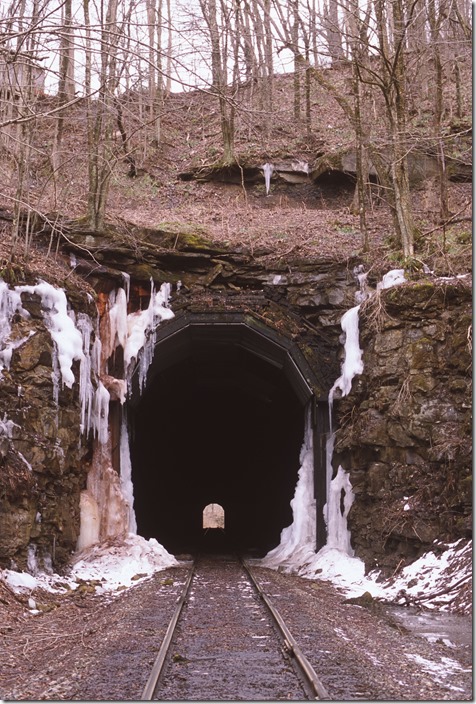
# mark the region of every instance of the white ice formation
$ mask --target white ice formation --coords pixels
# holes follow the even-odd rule
[[[300,456],[301,466],[298,473],[298,479],[294,496],[291,502],[293,514],[293,523],[282,531],[279,545],[268,553],[261,562],[264,566],[275,568],[281,565],[292,565],[297,563],[302,564],[311,558],[315,552],[316,518],[316,502],[314,498],[314,466],[313,433],[310,410],[309,408],[306,414],[305,434]]]
[[[265,180],[266,195],[267,194],[268,195],[270,191],[270,188],[271,178],[274,171],[274,167],[273,164],[269,163],[265,163],[262,167]]]
[[[362,352],[359,342],[359,313],[361,302],[371,294],[367,290],[366,274],[360,270],[355,272],[360,290],[355,296],[360,303],[347,311],[341,319],[341,327],[345,334],[344,351],[344,359],[341,368],[341,374],[334,383],[329,393],[329,407],[330,429],[326,446],[327,464],[326,470],[327,482],[327,494],[324,513],[327,529],[327,543],[319,552],[315,552],[315,507],[313,477],[312,435],[308,427],[309,418],[306,422],[305,438],[301,459],[301,465],[294,497],[291,502],[293,513],[293,523],[282,531],[279,545],[268,553],[262,560],[263,565],[300,573],[306,576],[314,574],[320,570],[319,564],[341,558],[335,555],[343,556],[350,561],[354,560],[350,532],[347,526],[347,517],[354,500],[354,496],[348,473],[340,465],[334,477],[332,462],[334,442],[334,430],[332,426],[332,407],[336,392],[340,390],[342,396],[346,396],[351,391],[353,379],[363,372]],[[394,270],[386,273],[376,290],[404,283],[405,279],[403,270]]]
[[[120,435],[120,476],[111,466],[111,452],[107,418],[110,394],[100,380],[96,396],[97,402],[93,414],[98,423],[96,430],[99,443],[95,450],[91,469],[88,474],[87,487],[81,497],[81,531],[77,548],[82,550],[96,543],[118,535],[137,533],[137,524],[133,505],[134,501],[127,421],[124,409]],[[149,367],[153,359],[156,341],[156,330],[161,321],[172,318],[174,314],[169,307],[171,286],[164,283],[156,293],[152,280],[150,301],[146,310],[128,313],[129,280],[126,276],[124,280],[126,288],[120,287],[109,294],[103,349],[101,355],[104,379],[111,391],[115,393],[122,405],[125,401],[133,374],[138,368],[140,392],[144,388]],[[108,374],[107,361],[119,346],[124,350],[124,379],[115,379]]]
[[[21,296],[25,293],[39,297],[44,321],[53,341],[52,383],[54,400],[58,404],[60,389],[65,386],[71,389],[78,381],[81,410],[80,427],[83,436],[96,438],[91,469],[88,474],[86,490],[82,491],[80,503],[81,523],[77,548],[81,550],[99,541],[130,533],[135,533],[137,529],[133,505],[133,494],[127,425],[124,417],[121,429],[120,452],[120,476],[111,465],[111,440],[109,430],[109,405],[113,397],[124,403],[133,373],[138,369],[140,391],[144,388],[148,370],[154,354],[157,325],[174,315],[169,306],[171,287],[165,283],[156,292],[152,280],[150,302],[146,310],[127,314],[131,278],[124,273],[123,280],[124,286],[112,291],[109,297],[104,332],[88,315],[81,313],[76,314],[69,308],[65,291],[40,280],[36,285],[11,287],[0,279],[0,382],[4,371],[9,369],[13,352],[36,333],[32,330],[27,337],[12,339],[12,322],[15,314],[27,319],[31,316],[23,306]],[[124,379],[116,379],[108,374],[107,362],[119,346],[124,349]],[[15,424],[5,416],[0,422],[0,436],[11,439]],[[79,365],[79,379],[75,378],[74,364]],[[30,561],[34,559],[34,552],[30,551]]]

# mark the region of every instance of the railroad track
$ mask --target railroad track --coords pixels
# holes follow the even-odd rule
[[[256,578],[250,565],[230,555],[225,556],[199,557],[191,568],[144,690],[140,699],[165,701],[218,700],[272,701],[289,699],[300,700],[330,699],[328,693],[280,615]]]

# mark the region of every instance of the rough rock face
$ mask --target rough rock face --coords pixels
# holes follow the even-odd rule
[[[360,329],[361,346],[364,351],[364,373],[354,379],[352,392],[337,404],[340,429],[337,433],[335,461],[348,470],[356,497],[348,518],[354,547],[370,569],[376,565],[394,569],[408,563],[428,549],[435,540],[453,540],[471,537],[472,466],[471,459],[471,287],[454,278],[450,281],[418,281],[382,291],[362,306]]]
[[[437,539],[454,540],[471,534],[471,354],[468,341],[471,323],[471,288],[457,280],[435,282],[429,279],[382,291],[361,306],[360,343],[364,351],[364,374],[354,379],[350,395],[334,402],[337,430],[334,463],[348,470],[356,497],[349,516],[354,549],[370,568],[376,565],[392,569],[415,558]],[[83,295],[70,290],[68,297],[76,312],[105,314],[108,292],[130,279],[130,310],[142,309],[150,295],[150,278],[158,285],[166,281],[175,284],[171,306],[178,317],[183,311],[249,311],[297,344],[317,377],[315,392],[322,404],[339,373],[342,356],[340,318],[355,303],[354,296],[359,287],[354,268],[359,262],[313,261],[279,262],[217,247],[197,236],[141,229],[124,238],[79,232],[69,234],[67,248],[77,256],[77,272],[88,278],[98,293],[98,308]],[[12,340],[34,333],[14,351],[9,370],[4,370],[0,386],[0,566],[25,568],[29,562],[53,559],[55,567],[66,561],[76,545],[79,532],[80,498],[92,460],[92,442],[80,437],[80,405],[77,385],[59,390],[58,406],[54,403],[52,375],[53,344],[36,296],[23,294],[23,305],[32,315],[28,320],[17,315],[12,324]]]
[[[79,527],[79,496],[87,469],[87,447],[80,437],[80,408],[77,383],[72,388],[59,388],[58,405],[54,401],[52,371],[53,343],[42,316],[39,296],[23,293],[22,299],[23,306],[32,317],[26,318],[17,315],[12,322],[11,339],[18,339],[31,336],[13,352],[10,368],[3,370],[3,377],[0,383],[0,430],[0,564],[10,567],[13,562],[19,569],[49,566],[51,559],[56,566],[65,562],[75,548]],[[86,299],[76,295],[74,299],[76,308],[93,312]]]

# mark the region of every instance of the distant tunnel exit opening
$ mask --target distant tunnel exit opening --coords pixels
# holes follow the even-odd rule
[[[302,379],[293,383],[293,370],[286,372],[287,351],[271,352],[267,341],[261,350],[240,331],[210,326],[196,330],[182,330],[157,347],[144,392],[134,396],[128,408],[134,504],[139,534],[147,538],[154,537],[172,553],[194,552],[208,547],[204,509],[210,503],[220,506],[226,521],[223,530],[228,548],[263,555],[279,543],[281,531],[292,522],[291,502],[297,481],[304,432],[305,408],[310,392],[299,388]],[[283,360],[273,359],[279,354]]]
[[[223,507],[218,504],[213,503],[208,505],[203,509],[202,518],[202,527],[204,530],[213,529],[225,529],[225,513]]]

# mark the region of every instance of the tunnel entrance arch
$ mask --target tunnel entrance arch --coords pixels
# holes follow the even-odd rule
[[[282,529],[292,522],[291,501],[297,481],[306,409],[311,406],[315,429],[315,491],[317,507],[316,548],[326,543],[322,509],[325,499],[325,467],[322,463],[321,435],[326,429],[317,425],[320,404],[315,392],[315,374],[296,343],[249,313],[187,313],[158,327],[154,354],[144,389],[140,391],[137,373],[133,375],[127,407],[131,441],[130,445],[136,514],[139,534],[157,539],[172,553],[188,552],[200,548],[202,511],[211,493],[225,509],[227,518],[226,533],[233,547],[263,554],[278,544]],[[324,494],[318,487],[323,484]]]

